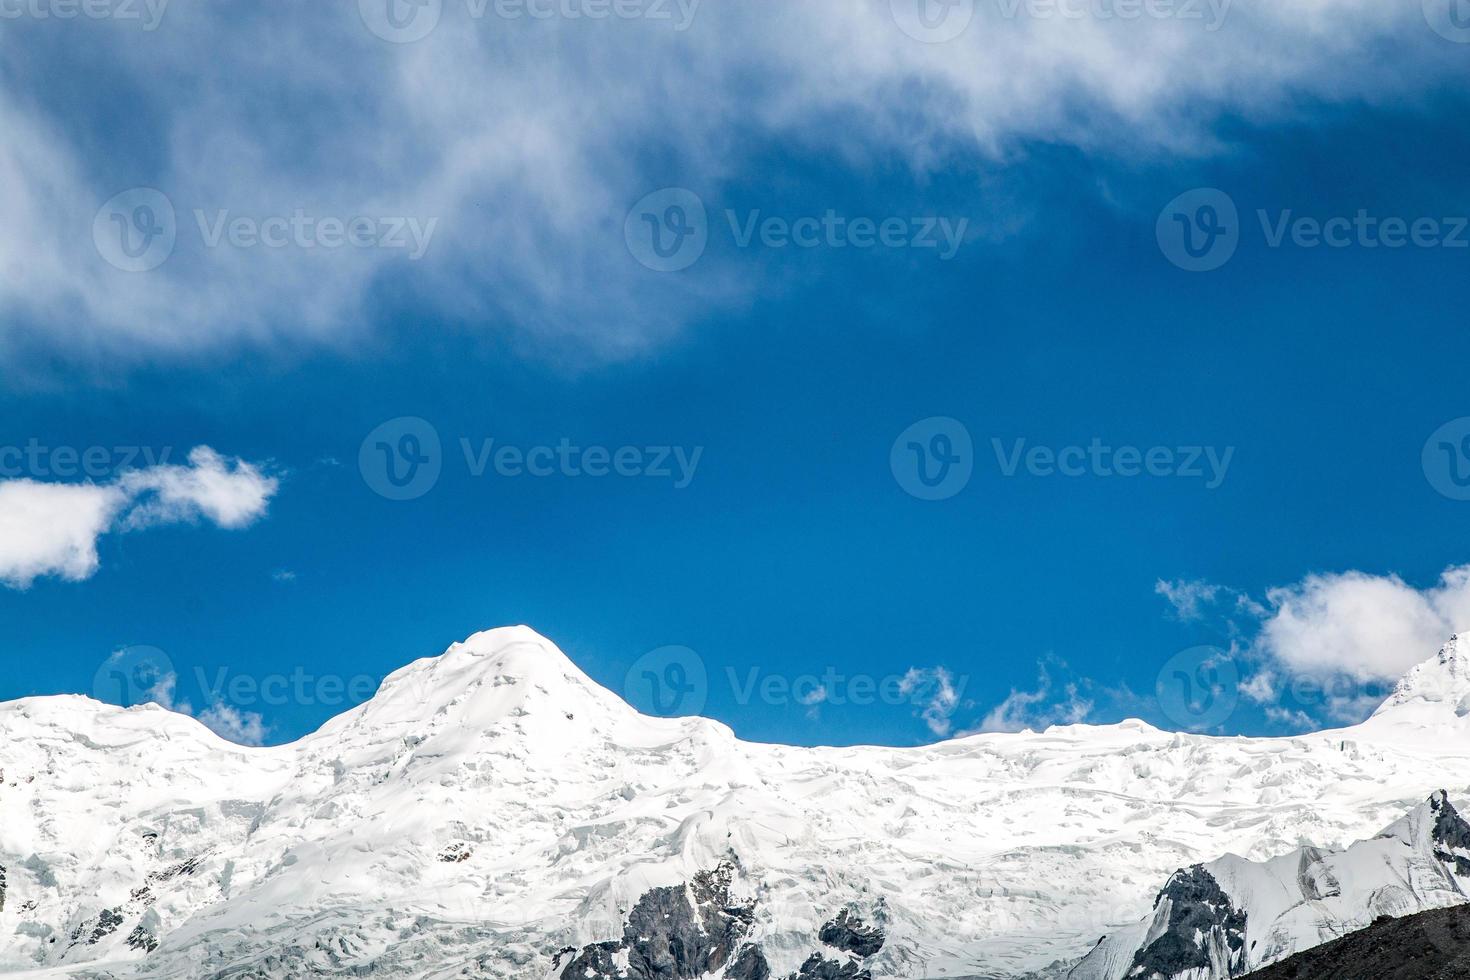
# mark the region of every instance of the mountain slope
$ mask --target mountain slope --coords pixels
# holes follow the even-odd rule
[[[1131,927],[1108,935],[1069,975],[1069,980],[1121,980],[1125,977],[1170,980],[1181,975],[1230,978],[1368,926],[1380,916],[1397,916],[1470,902],[1470,827],[1443,793],[1437,793],[1377,836],[1336,852],[1308,846],[1260,863],[1229,856],[1175,873],[1156,899],[1153,913]]]
[[[7,888],[0,911],[0,970],[57,970],[95,977],[386,975],[398,977],[551,977],[591,945],[623,942],[630,915],[655,889],[682,888],[728,864],[730,902],[754,904],[738,940],[759,947],[773,978],[792,976],[820,954],[834,975],[925,977],[1060,975],[1108,933],[1149,913],[1160,883],[1176,869],[1231,853],[1261,861],[1308,844],[1339,849],[1395,821],[1438,787],[1470,791],[1470,725],[1457,707],[1470,690],[1459,640],[1403,687],[1403,700],[1356,728],[1286,739],[1213,738],[1162,732],[1140,722],[966,738],[920,748],[801,748],[743,743],[713,720],[645,718],[590,680],[548,641],[524,627],[488,631],[393,673],[373,699],[292,745],[247,750],[223,741],[192,720],[151,707],[123,710],[76,697],[28,699],[0,706],[0,860]],[[833,948],[820,934],[843,915],[882,928],[884,944],[864,955]]]
[[[1470,975],[1470,906],[1461,905],[1398,918],[1384,917],[1362,930],[1249,974],[1246,980],[1317,980],[1322,977],[1337,980],[1459,980]]]

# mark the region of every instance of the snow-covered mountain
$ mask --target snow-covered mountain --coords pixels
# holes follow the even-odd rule
[[[1369,926],[1380,916],[1397,917],[1470,902],[1470,827],[1442,791],[1437,793],[1376,836],[1337,852],[1306,846],[1266,861],[1253,862],[1232,855],[1176,872],[1159,893],[1152,913],[1132,927],[1110,934],[1068,976],[1070,980],[1099,980],[1239,977],[1263,966]]]
[[[1470,789],[1470,646],[1458,639],[1409,675],[1375,717],[1354,728],[1284,739],[1216,738],[1163,732],[1141,722],[965,738],[920,748],[802,748],[744,743],[713,720],[647,718],[592,682],[548,641],[524,627],[486,632],[391,674],[375,698],[289,746],[247,749],[224,741],[193,720],[152,706],[121,710],[80,697],[35,698],[0,705],[0,968],[92,977],[276,977],[311,976],[598,978],[656,967],[677,978],[700,968],[729,979],[873,977],[1063,976],[1099,942],[1152,916],[1160,886],[1178,869],[1236,854],[1243,867],[1312,845],[1327,855],[1393,824],[1442,787],[1457,799]]]

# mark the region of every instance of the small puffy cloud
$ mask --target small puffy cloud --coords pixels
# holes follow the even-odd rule
[[[223,528],[236,529],[248,526],[263,516],[278,487],[278,481],[263,474],[256,466],[239,459],[226,459],[206,445],[191,450],[187,465],[161,465],[129,472],[120,479],[119,486],[133,502],[123,524],[128,530],[175,523],[194,523],[203,518]]]
[[[1310,575],[1297,584],[1268,590],[1266,616],[1256,640],[1257,651],[1292,674],[1319,677],[1343,674],[1357,681],[1396,680],[1410,668],[1430,657],[1455,632],[1470,628],[1470,565],[1448,568],[1433,587],[1420,590],[1409,585],[1396,575],[1376,576],[1357,571]]]
[[[1239,684],[1239,693],[1248,700],[1257,704],[1269,704],[1275,701],[1279,696],[1278,676],[1273,670],[1266,668],[1257,672]]]
[[[206,709],[197,716],[199,721],[223,738],[241,745],[258,746],[264,743],[266,728],[262,717],[258,712],[242,711],[220,701]]]
[[[82,581],[91,577],[99,567],[97,542],[106,532],[139,530],[170,523],[195,523],[202,519],[224,528],[243,528],[265,515],[279,482],[243,460],[225,458],[206,446],[191,451],[188,466],[162,465],[126,473],[108,485],[44,483],[27,479],[0,481],[0,584],[17,589],[28,589],[37,578],[51,575],[67,581]]]
[[[1063,685],[1059,694],[1054,691],[1054,684],[1047,664],[1044,660],[1038,666],[1038,681],[1035,689],[1028,691],[1013,689],[1008,697],[986,715],[977,729],[966,734],[983,733],[1011,733],[1029,730],[1038,731],[1055,724],[1078,724],[1086,721],[1093,711],[1094,703],[1082,695],[1077,684],[1071,681]]]
[[[0,583],[15,589],[27,589],[37,577],[53,575],[67,581],[83,581],[95,573],[98,567],[97,540],[113,522],[127,497],[116,488],[86,484],[78,485],[49,484],[28,480],[0,481]]]

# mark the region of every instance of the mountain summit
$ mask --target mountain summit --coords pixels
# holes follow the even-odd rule
[[[112,979],[385,975],[413,980],[469,975],[517,980],[637,974],[631,964],[687,980],[704,967],[752,978],[1064,975],[1098,940],[1148,916],[1172,873],[1231,854],[1253,866],[1311,846],[1347,892],[1335,853],[1392,825],[1441,787],[1458,800],[1469,791],[1470,746],[1444,727],[1463,701],[1460,640],[1404,679],[1394,707],[1351,729],[1289,738],[1213,738],[1127,725],[974,736],[919,748],[803,748],[745,743],[713,720],[647,718],[592,681],[548,640],[520,626],[483,633],[391,674],[375,697],[293,744],[254,749],[228,744],[191,719],[153,707],[123,710],[76,697],[32,698],[0,706],[0,969]],[[1413,827],[1453,824],[1430,804]],[[1444,832],[1444,854],[1470,860],[1456,834]],[[691,936],[722,937],[695,950]]]
[[[1442,711],[1448,709],[1457,717],[1470,716],[1470,636],[1456,634],[1441,648],[1436,656],[1413,667],[1396,685],[1391,695],[1374,714],[1383,715],[1420,707]]]

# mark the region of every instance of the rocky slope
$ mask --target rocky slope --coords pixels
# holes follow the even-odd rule
[[[1447,980],[1462,980],[1470,975],[1470,906],[1457,906],[1399,918],[1383,917],[1364,929],[1250,974],[1246,980]]]
[[[1443,792],[1438,792],[1377,836],[1336,852],[1308,846],[1260,863],[1229,856],[1175,873],[1156,898],[1152,913],[1131,927],[1109,934],[1069,975],[1069,980],[1170,980],[1178,976],[1234,977],[1366,927],[1382,916],[1397,916],[1470,902],[1470,827]]]
[[[1308,845],[1338,851],[1399,819],[1440,787],[1458,799],[1470,789],[1470,661],[1458,640],[1408,678],[1377,716],[1354,728],[1287,739],[1212,738],[1163,732],[1140,722],[966,738],[920,748],[801,748],[743,743],[712,720],[645,718],[588,679],[553,644],[525,628],[488,631],[392,674],[373,699],[292,745],[249,750],[223,741],[191,719],[152,707],[121,710],[78,697],[27,699],[0,706],[0,855],[5,887],[0,915],[0,970],[106,978],[358,976],[560,978],[580,959],[582,975],[692,977],[695,968],[778,978],[1062,976],[1105,936],[1151,916],[1160,886],[1176,870],[1231,854],[1258,863]],[[696,950],[689,929],[714,942]]]

